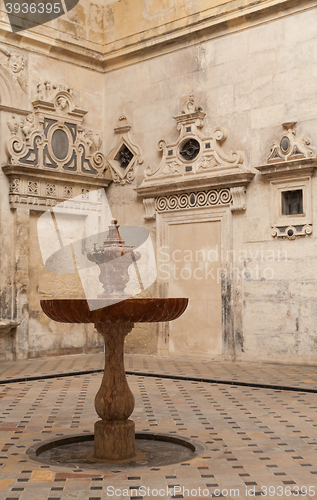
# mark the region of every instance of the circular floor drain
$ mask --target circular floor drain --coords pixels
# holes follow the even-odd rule
[[[135,456],[131,459],[120,461],[107,461],[101,462],[93,460],[94,442],[94,434],[88,434],[68,437],[34,445],[27,450],[27,455],[32,459],[42,463],[62,466],[99,469],[113,469],[115,466],[121,469],[127,468],[144,467],[155,467],[174,464],[184,462],[191,460],[204,452],[205,448],[201,443],[191,440],[163,434],[145,433],[135,433],[136,440],[135,443],[136,452]]]

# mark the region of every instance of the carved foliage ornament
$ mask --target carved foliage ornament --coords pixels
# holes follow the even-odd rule
[[[99,136],[91,130],[83,129],[82,122],[86,112],[77,108],[72,93],[72,89],[56,85],[53,90],[47,81],[44,85],[38,85],[37,100],[33,101],[34,112],[20,120],[14,114],[8,121],[8,125],[11,135],[7,142],[7,151],[11,165],[21,165],[30,167],[90,176],[102,177],[105,169],[105,157],[99,150],[101,143]]]
[[[110,167],[111,172],[114,183],[123,185],[127,183],[129,184],[135,179],[135,165],[143,163],[143,160],[140,149],[137,145],[132,142],[129,133],[131,127],[126,116],[122,114],[118,121],[118,126],[114,129],[115,133],[119,136],[117,142],[116,146],[112,149],[107,158],[107,162]]]

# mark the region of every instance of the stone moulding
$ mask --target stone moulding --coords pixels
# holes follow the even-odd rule
[[[65,86],[47,83],[38,84],[36,98],[32,103],[34,111],[23,118],[12,115],[7,122],[10,133],[6,146],[9,162],[2,168],[9,179],[9,198],[11,208],[23,204],[29,205],[36,209],[47,206],[52,206],[65,199],[82,194],[90,190],[108,186],[111,180],[110,173],[107,168],[105,158],[100,150],[101,142],[98,134],[83,127],[83,119],[87,112],[78,108],[74,99],[73,90]]]
[[[230,196],[233,211],[246,210],[246,203],[245,196],[246,188],[256,173],[244,165],[243,152],[235,151],[227,154],[224,148],[224,143],[226,139],[226,132],[220,128],[216,128],[212,135],[204,135],[203,131],[205,114],[201,108],[195,106],[194,97],[190,96],[181,114],[174,117],[179,131],[179,138],[174,142],[169,144],[162,139],[159,143],[159,149],[162,153],[162,160],[156,169],[149,166],[146,168],[143,181],[136,191],[143,199],[156,198],[161,196],[180,195],[188,196],[192,192],[207,192],[211,190],[232,189]]]
[[[132,141],[129,133],[131,129],[131,127],[126,116],[122,114],[119,118],[117,127],[114,128],[115,133],[119,136],[115,147],[110,152],[107,157],[107,163],[109,166],[114,184],[118,185],[131,184],[135,177],[135,165],[144,163],[140,148]]]
[[[56,42],[56,31],[46,25],[37,27],[30,32],[27,30],[23,32],[23,45],[26,49],[39,51],[46,54],[49,50],[51,58],[61,59],[104,72],[126,66],[132,62],[140,61],[153,57],[153,53],[170,52],[172,44],[176,51],[185,45],[190,46],[241,29],[241,25],[255,26],[263,22],[263,18],[277,19],[284,16],[286,12],[293,13],[305,11],[316,6],[316,0],[265,0],[250,2],[243,0],[235,0],[224,4],[197,12],[168,24],[169,28],[167,32],[165,25],[147,30],[140,35],[136,34],[124,37],[108,43],[100,44],[87,41],[82,45],[64,36]],[[4,40],[8,40],[9,25],[5,22],[0,30]],[[72,23],[75,29],[77,23]],[[53,46],[51,40],[55,40]]]
[[[92,207],[91,202],[87,201],[87,194],[91,191],[104,187],[105,183],[103,179],[97,178],[92,181],[84,177],[74,180],[74,175],[68,174],[61,172],[56,173],[43,171],[30,167],[10,165],[2,167],[4,172],[9,179],[9,202],[11,208],[16,208],[22,205],[26,205],[33,210],[44,210],[64,201],[68,203],[68,199],[81,195],[82,199],[82,204]]]
[[[312,193],[311,178],[317,165],[317,149],[311,146],[310,141],[307,137],[297,136],[295,127],[297,122],[282,123],[283,131],[279,139],[273,143],[266,164],[256,167],[262,177],[270,182],[271,192],[271,225],[272,229],[271,233],[272,237],[293,240],[299,237],[308,236],[312,234]],[[302,213],[298,212],[290,215],[284,215],[282,208],[282,199],[284,194],[292,191],[301,191],[302,195]]]

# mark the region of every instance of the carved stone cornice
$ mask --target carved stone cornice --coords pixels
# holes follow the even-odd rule
[[[146,197],[185,192],[189,190],[207,190],[211,188],[217,188],[245,186],[251,181],[255,174],[252,170],[245,166],[243,160],[243,152],[237,151],[227,154],[223,146],[226,139],[226,132],[220,128],[216,128],[211,136],[207,136],[202,133],[205,115],[200,108],[195,107],[193,95],[190,97],[182,113],[174,117],[179,131],[179,138],[173,143],[167,144],[163,139],[159,143],[159,148],[162,152],[162,160],[157,169],[146,167],[143,183],[135,190],[141,197]]]
[[[297,137],[295,127],[297,122],[287,122],[282,125],[284,129],[279,140],[273,143],[270,153],[267,158],[267,163],[256,167],[263,177],[269,180],[284,177],[293,176],[297,174],[311,175],[317,166],[317,150],[310,145],[310,140],[306,137]]]
[[[27,206],[33,210],[44,210],[55,205],[71,198],[81,196],[84,204],[89,191],[93,191],[109,185],[112,179],[90,178],[79,176],[74,180],[74,174],[63,172],[42,171],[33,167],[29,167],[17,165],[7,165],[2,168],[9,180],[9,202],[11,208],[17,208],[22,205]]]
[[[251,182],[255,174],[253,172],[239,173],[240,174],[235,173],[233,174],[228,172],[225,175],[200,178],[192,179],[184,179],[174,180],[173,184],[165,182],[149,183],[140,186],[140,187],[134,190],[143,198],[161,196],[176,193],[178,194],[190,191],[207,190],[212,188],[219,189],[227,187],[245,186]]]
[[[69,62],[83,67],[105,72],[124,67],[130,64],[151,58],[155,55],[167,53],[185,46],[189,46],[241,30],[241,25],[256,26],[263,22],[263,18],[272,20],[284,17],[286,13],[293,14],[317,7],[315,0],[264,0],[248,3],[244,0],[235,0],[230,2],[198,12],[170,23],[167,31],[165,25],[149,29],[139,34],[123,37],[118,40],[103,44],[69,36],[62,30],[60,37],[56,37],[56,27],[52,28],[47,24],[23,32],[23,46],[25,50],[35,51],[45,55],[49,53],[50,58]],[[16,34],[12,33],[8,21],[0,21],[0,36],[5,43],[13,46],[17,44]],[[77,23],[72,23],[75,29]]]

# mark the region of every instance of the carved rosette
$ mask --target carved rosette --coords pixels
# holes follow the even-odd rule
[[[115,147],[110,152],[107,158],[107,162],[110,168],[114,184],[120,185],[131,184],[135,177],[135,165],[144,163],[140,148],[135,144],[132,141],[129,134],[131,127],[126,116],[122,115],[118,121],[118,126],[114,129],[115,133],[119,136]]]

